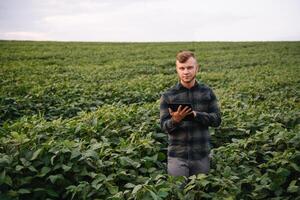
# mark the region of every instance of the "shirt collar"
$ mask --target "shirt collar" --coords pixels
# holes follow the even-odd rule
[[[180,81],[179,81],[176,86],[178,90],[180,90],[184,89],[189,90],[188,88],[184,87],[181,83]],[[198,81],[196,80],[195,79],[195,83],[190,89],[191,90],[198,87],[199,85]]]

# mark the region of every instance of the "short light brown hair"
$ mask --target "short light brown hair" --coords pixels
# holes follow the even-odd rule
[[[178,52],[176,56],[176,60],[180,63],[185,63],[190,57],[194,57],[192,58],[196,59],[194,53],[190,51],[182,51]]]

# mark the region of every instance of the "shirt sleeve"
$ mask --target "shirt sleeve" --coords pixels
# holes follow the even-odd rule
[[[221,115],[220,110],[218,105],[218,101],[213,91],[211,89],[211,100],[209,104],[208,111],[209,112],[203,112],[195,111],[196,113],[195,120],[201,123],[202,125],[207,126],[217,127],[220,126],[221,122]]]
[[[161,129],[167,133],[171,134],[180,126],[181,122],[176,122],[171,119],[171,116],[168,110],[168,104],[163,94],[160,99],[160,123]]]

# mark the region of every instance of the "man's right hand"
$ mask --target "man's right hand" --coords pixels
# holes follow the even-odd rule
[[[172,120],[177,123],[178,123],[188,115],[192,113],[192,109],[187,106],[183,108],[182,107],[181,105],[179,106],[177,111],[172,111],[170,107],[169,109],[168,107],[170,115],[172,116]]]

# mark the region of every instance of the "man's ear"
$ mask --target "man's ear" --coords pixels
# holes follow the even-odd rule
[[[176,72],[177,73],[178,73],[178,69],[177,64],[175,68]]]

